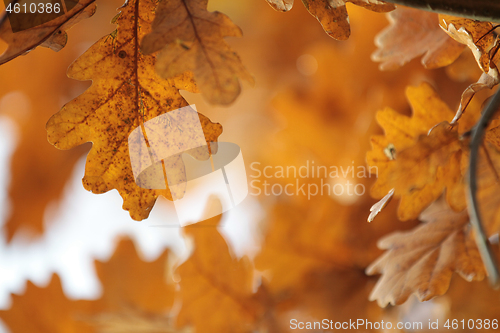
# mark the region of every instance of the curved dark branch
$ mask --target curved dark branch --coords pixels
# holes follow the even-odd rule
[[[478,20],[496,22],[500,23],[500,1],[496,0],[383,0],[386,2],[402,5],[418,9],[468,18]]]
[[[471,222],[475,230],[476,243],[487,271],[490,282],[493,286],[498,287],[500,282],[500,276],[496,258],[489,245],[488,238],[482,224],[477,198],[477,163],[479,156],[479,149],[482,144],[485,130],[493,116],[500,107],[500,89],[498,89],[493,98],[485,109],[481,117],[472,132],[472,137],[470,145],[470,154],[469,169],[467,174],[468,190],[468,209]]]

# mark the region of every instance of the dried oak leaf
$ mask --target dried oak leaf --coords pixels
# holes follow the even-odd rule
[[[92,142],[93,146],[88,156],[83,184],[86,189],[95,193],[103,193],[116,188],[124,200],[123,208],[129,211],[132,218],[136,220],[147,218],[158,196],[162,195],[168,199],[173,199],[170,190],[152,190],[141,188],[135,183],[129,155],[128,139],[131,132],[153,118],[184,106],[188,104],[180,94],[179,89],[197,91],[190,74],[182,74],[168,80],[162,80],[154,71],[155,57],[143,55],[139,49],[139,41],[148,31],[153,18],[156,0],[134,0],[126,3],[114,21],[118,23],[118,28],[115,33],[102,38],[71,65],[68,70],[68,76],[78,80],[92,80],[93,84],[86,92],[67,104],[47,122],[48,140],[59,149],[69,149],[86,142]],[[207,142],[215,142],[222,131],[220,124],[214,123],[199,113],[200,122]],[[173,161],[170,169],[176,180],[185,177],[184,164]],[[190,124],[173,124],[181,130],[192,130],[184,127]]]
[[[407,87],[407,96],[413,111],[412,117],[408,117],[388,108],[377,113],[376,119],[384,130],[385,134],[371,137],[372,151],[367,153],[367,163],[378,168],[378,178],[371,190],[372,196],[378,199],[383,198],[393,188],[395,197],[402,197],[398,210],[398,219],[405,220],[417,218],[421,211],[438,198],[446,187],[450,190],[447,193],[447,200],[454,210],[459,211],[465,209],[465,197],[452,195],[463,191],[462,176],[460,168],[461,152],[462,147],[457,128],[450,128],[446,120],[452,118],[453,113],[428,84],[424,83],[418,87]],[[393,147],[396,157],[387,155],[388,146]]]
[[[345,4],[349,2],[375,12],[388,12],[394,10],[395,6],[392,4],[377,0],[301,0],[311,15],[315,17],[320,23],[327,34],[332,37],[338,40],[347,40],[350,35],[350,24],[346,6]],[[291,9],[293,5],[293,0],[266,0],[276,11],[287,11]]]
[[[103,293],[100,299],[94,301],[70,300],[64,295],[59,277],[55,273],[47,287],[37,287],[29,281],[24,295],[14,295],[11,308],[0,312],[0,317],[13,333],[22,332],[40,333],[44,332],[59,333],[75,333],[98,332],[100,323],[99,319],[107,315],[117,315],[131,311],[158,316],[162,315],[172,307],[174,300],[174,285],[166,283],[166,272],[168,251],[164,252],[159,258],[152,262],[145,262],[139,257],[131,240],[125,238],[118,245],[111,259],[107,262],[96,262],[97,273],[103,287]]]
[[[349,2],[354,4],[376,12],[388,12],[394,10],[395,5],[376,0],[340,0],[336,1],[332,0],[302,0],[305,6],[312,16],[316,17],[328,35],[338,40],[345,40],[349,38],[350,34],[350,26],[349,19],[346,7],[346,3]]]
[[[391,70],[399,68],[413,59],[422,55],[421,64],[426,68],[432,69],[446,66],[454,62],[461,54],[465,46],[449,37],[440,27],[438,18],[438,14],[410,8],[400,7],[387,15],[390,23],[390,25],[376,36],[375,43],[378,48],[372,55],[372,60],[380,63],[379,70]]]
[[[190,257],[176,269],[175,273],[180,279],[180,297],[182,304],[177,319],[177,327],[193,326],[196,332],[252,332],[261,311],[253,292],[254,272],[252,265],[247,257],[236,259],[217,228],[222,215],[218,215],[210,219],[184,228],[185,235],[193,237],[194,243],[194,249]]]
[[[490,52],[496,45],[498,41],[493,33],[494,29],[492,23],[456,17],[440,14],[439,17],[441,27],[450,37],[463,44],[468,46],[471,50],[478,64],[483,71],[483,72],[488,73],[492,69],[497,71],[496,76],[498,76],[498,71],[495,65],[491,63],[491,57]]]
[[[460,118],[474,96],[478,92],[485,89],[491,89],[500,82],[500,74],[497,65],[500,61],[500,39],[492,33],[495,29],[491,23],[456,17],[439,14],[440,25],[445,32],[457,41],[469,47],[483,73],[478,82],[471,84],[462,94],[461,101],[456,114],[451,123],[455,124]]]
[[[59,51],[66,45],[67,39],[67,30],[82,20],[90,17],[94,14],[96,9],[95,0],[80,0],[76,5],[61,16],[42,24],[32,28],[14,33],[8,19],[4,20],[0,27],[0,38],[8,43],[8,47],[4,53],[0,55],[0,65],[9,61],[32,50],[38,46],[42,46],[50,48],[55,51]],[[27,19],[31,19],[35,16],[27,15]],[[37,17],[41,15],[51,15],[49,14],[37,14]]]
[[[416,294],[421,301],[426,301],[436,296],[443,295],[448,290],[453,273],[457,273],[468,281],[484,279],[486,273],[472,234],[472,229],[466,212],[457,213],[448,208],[442,199],[423,212],[420,218],[424,223],[411,231],[402,233],[398,232],[390,235],[380,240],[379,247],[388,251],[366,269],[368,275],[382,274],[370,296],[370,300],[377,300],[380,306],[384,307],[388,304],[397,305],[404,303],[410,295]]]
[[[152,32],[143,37],[141,50],[147,55],[161,50],[157,57],[156,70],[164,79],[169,79],[188,71],[192,72],[201,92],[210,103],[215,104],[227,105],[233,102],[241,92],[239,77],[253,84],[253,79],[241,62],[239,57],[223,39],[228,36],[241,37],[243,32],[225,15],[219,12],[211,12],[207,11],[208,0],[175,0],[173,1],[161,1],[158,5],[152,27]]]

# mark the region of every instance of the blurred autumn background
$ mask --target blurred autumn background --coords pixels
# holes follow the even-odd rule
[[[363,320],[392,322],[421,321],[426,329],[429,320],[500,318],[500,295],[484,281],[468,282],[456,273],[446,294],[422,303],[414,296],[383,308],[368,298],[380,275],[367,276],[366,268],[383,254],[376,241],[392,232],[412,229],[421,223],[413,217],[403,222],[398,219],[398,199],[391,201],[372,223],[366,222],[372,205],[378,201],[369,195],[377,176],[334,179],[338,183],[361,183],[366,190],[363,195],[319,195],[313,196],[249,195],[241,205],[221,216],[190,227],[178,228],[173,203],[160,197],[147,220],[138,222],[131,219],[117,190],[97,195],[86,191],[81,184],[90,143],[68,150],[58,150],[47,141],[46,122],[67,103],[84,92],[92,82],[69,79],[66,74],[69,65],[93,44],[117,28],[111,22],[123,0],[98,0],[96,14],[71,28],[67,45],[59,52],[40,47],[0,66],[0,315],[6,332],[290,332],[290,320],[319,321],[325,318],[335,321]],[[312,162],[325,166],[365,166],[372,136],[384,134],[375,113],[387,107],[409,117],[412,113],[407,96],[414,98],[413,106],[434,93],[452,110],[457,109],[463,91],[482,74],[469,50],[446,68],[425,69],[419,56],[394,71],[382,71],[370,57],[377,48],[373,40],[389,23],[386,15],[348,4],[351,38],[342,42],[329,37],[300,2],[288,14],[275,11],[263,0],[210,0],[208,10],[222,12],[243,30],[243,38],[226,38],[255,80],[255,86],[243,82],[241,95],[229,107],[213,106],[200,94],[181,91],[185,99],[213,122],[224,125],[220,140],[240,145],[249,176],[256,176],[250,165],[255,162],[263,166],[302,166]],[[473,100],[464,116],[468,124],[477,120],[486,94]],[[286,177],[269,179],[270,184],[296,182]],[[376,296],[382,306],[394,302]],[[0,40],[0,54],[8,46]],[[300,180],[317,184],[318,178]]]

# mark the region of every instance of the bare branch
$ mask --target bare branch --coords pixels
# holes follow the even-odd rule
[[[418,9],[468,18],[483,21],[500,22],[500,1],[496,0],[383,0],[386,2],[402,5]]]
[[[495,256],[490,247],[488,242],[488,238],[483,227],[477,199],[477,162],[479,155],[479,150],[482,144],[485,130],[493,116],[500,107],[500,89],[498,89],[493,98],[485,109],[481,117],[472,132],[472,137],[470,145],[470,154],[469,169],[467,174],[468,190],[468,209],[471,222],[475,230],[476,243],[487,271],[490,282],[494,287],[500,286],[500,275]]]

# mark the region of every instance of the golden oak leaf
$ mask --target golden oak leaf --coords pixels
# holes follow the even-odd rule
[[[240,37],[242,33],[240,28],[233,23],[227,16],[219,12],[207,12],[207,6],[208,0],[176,0],[174,1],[160,1],[156,10],[156,16],[152,26],[152,32],[146,35],[142,42],[142,52],[149,54],[161,50],[157,57],[156,70],[164,79],[169,79],[188,71],[192,72],[201,92],[210,103],[226,105],[232,103],[241,92],[239,77],[253,84],[253,79],[241,62],[239,57],[223,39],[228,36]]]
[[[440,28],[437,14],[425,11],[409,8],[401,7],[388,14],[390,25],[376,36],[375,43],[378,48],[372,55],[372,60],[381,63],[379,67],[382,70],[390,70],[399,68],[413,59],[422,55],[421,61],[424,67],[431,69],[446,66],[454,62],[461,54],[465,46],[449,37]]]
[[[149,24],[153,19],[156,0],[136,0],[127,2],[115,20],[118,25],[117,32],[102,38],[73,63],[68,70],[68,76],[78,80],[92,80],[93,84],[86,92],[67,104],[47,122],[48,140],[59,149],[69,149],[89,141],[93,142],[93,146],[88,156],[83,184],[86,189],[95,193],[104,193],[116,187],[124,201],[123,208],[129,211],[132,218],[137,220],[146,219],[158,196],[162,195],[169,199],[181,197],[182,193],[172,193],[166,183],[163,190],[152,190],[139,187],[135,182],[130,160],[128,139],[134,129],[144,127],[144,123],[167,112],[186,106],[187,103],[179,93],[179,89],[194,91],[195,87],[191,78],[187,73],[164,81],[154,73],[155,57],[143,55],[139,49],[139,40],[149,32]],[[182,181],[185,177],[184,165],[177,154],[173,159],[161,161],[162,170],[170,169],[168,177],[176,181]],[[200,122],[207,142],[215,142],[222,131],[221,125],[213,123],[203,115],[199,114]],[[174,128],[182,132],[191,133],[196,130],[191,123],[183,124],[181,119],[161,123],[166,132]]]
[[[388,304],[396,305],[404,303],[410,295],[416,294],[421,301],[426,301],[438,295],[442,295],[448,290],[453,273],[457,273],[468,281],[484,279],[486,273],[472,234],[472,229],[466,212],[457,213],[448,208],[442,200],[435,203],[422,213],[421,219],[424,223],[411,231],[403,233],[399,232],[390,235],[380,240],[379,247],[387,252],[367,268],[367,274],[372,275],[381,272],[382,276],[370,295],[370,300],[377,300],[380,306],[384,307]]]
[[[91,17],[96,11],[95,0],[80,0],[76,5],[70,6],[64,14],[44,23],[25,30],[14,32],[8,19],[4,21],[0,26],[0,38],[9,44],[6,51],[0,55],[0,65],[13,59],[30,51],[38,46],[43,46],[48,47],[57,52],[66,45],[67,37],[66,29],[67,30],[82,20]],[[53,14],[37,14],[35,15],[26,15],[24,20],[42,19]],[[21,25],[32,25],[32,22],[20,22]]]
[[[24,295],[14,295],[11,309],[0,312],[0,317],[13,333],[28,332],[36,333],[40,332],[63,333],[101,332],[101,319],[107,317],[117,317],[132,313],[159,318],[172,307],[174,300],[174,284],[167,284],[166,273],[168,251],[164,252],[159,258],[152,262],[145,262],[140,259],[131,240],[125,238],[118,245],[111,259],[106,263],[96,262],[97,273],[103,285],[103,293],[100,299],[92,301],[76,301],[67,299],[63,292],[59,277],[54,274],[48,286],[43,288],[37,287],[29,282]]]
[[[450,128],[446,120],[451,118],[453,113],[428,84],[424,83],[418,87],[408,87],[407,96],[414,112],[411,118],[396,112],[389,108],[377,113],[377,120],[384,130],[385,136],[372,136],[372,151],[367,153],[367,161],[370,166],[378,167],[378,178],[371,190],[372,197],[383,198],[390,190],[394,189],[394,197],[402,197],[397,214],[402,221],[417,218],[420,212],[438,198],[446,187],[453,189],[453,193],[460,193],[463,188],[460,182],[462,178],[460,166],[462,144],[459,137],[457,128]],[[452,196],[450,191],[447,195],[448,203],[457,211],[463,210],[465,206],[465,196]],[[392,147],[393,154],[388,155],[388,147]]]
[[[388,12],[394,10],[396,7],[392,4],[377,0],[340,0],[336,1],[328,0],[301,0],[311,15],[317,18],[326,33],[333,38],[340,40],[345,40],[349,38],[350,34],[350,26],[348,13],[345,4],[349,2],[354,4],[376,12]],[[294,0],[266,0],[275,10],[284,12],[290,10],[293,5]]]
[[[12,295],[12,304],[9,310],[0,311],[0,317],[12,333],[20,333],[24,332],[39,333],[49,332],[54,333],[82,333],[93,332],[92,328],[77,318],[88,309],[89,301],[72,301],[67,299],[63,292],[60,279],[55,273],[46,287],[42,288],[35,286],[32,282],[28,281],[26,290],[23,295]]]
[[[180,277],[180,296],[182,303],[177,319],[177,327],[183,327],[192,326],[196,332],[251,332],[260,310],[254,299],[253,286],[254,278],[253,267],[247,257],[236,259],[217,228],[222,215],[218,215],[212,218],[184,228],[184,233],[194,239],[194,249],[190,257],[176,269],[175,273]]]
[[[328,35],[338,40],[345,40],[349,38],[350,34],[350,28],[349,19],[346,7],[346,3],[349,2],[354,4],[376,12],[388,12],[395,9],[395,5],[376,0],[341,0],[337,1],[325,0],[303,0],[304,4],[312,16],[316,17]]]

